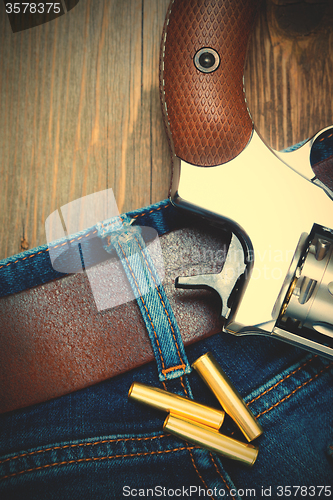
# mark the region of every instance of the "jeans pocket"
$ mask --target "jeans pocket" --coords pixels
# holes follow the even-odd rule
[[[157,498],[164,497],[196,498],[205,497],[217,499],[227,497],[238,498],[229,477],[222,468],[218,459],[208,452],[197,447],[175,439],[166,434],[157,433],[137,436],[108,436],[86,440],[60,443],[41,448],[24,451],[0,459],[0,496],[2,500],[17,498],[40,500],[48,499],[79,500],[97,500],[143,497]]]
[[[331,403],[333,395],[333,363],[317,356],[307,356],[306,358],[276,376],[247,396],[245,400],[263,427],[264,433],[259,442],[259,455],[253,470],[249,473],[233,464],[227,469],[237,485],[256,488],[257,497],[264,498],[260,494],[264,489],[268,494],[270,487],[272,498],[288,496],[288,487],[294,488],[291,495],[307,498],[320,496],[319,487],[333,484],[333,472],[327,451],[331,441],[333,417],[333,407]],[[303,490],[296,491],[297,486],[304,486]]]

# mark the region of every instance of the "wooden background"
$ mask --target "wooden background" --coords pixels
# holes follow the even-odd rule
[[[170,159],[159,102],[158,71],[160,40],[169,0],[81,0],[74,9],[55,20],[34,28],[13,34],[4,7],[0,6],[0,259],[46,242],[44,220],[59,207],[85,195],[108,188],[113,188],[120,212],[141,207],[165,198],[168,192],[170,173]],[[290,15],[290,0],[267,0],[260,14],[251,43],[245,77],[248,103],[254,120],[260,132],[271,146],[280,149],[304,139],[333,122],[333,29],[331,1],[320,21],[308,14],[309,26],[284,25],[278,17]]]

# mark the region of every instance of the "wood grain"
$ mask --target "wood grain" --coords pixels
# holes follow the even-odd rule
[[[23,236],[31,248],[46,242],[44,220],[57,208],[85,195],[108,188],[113,188],[120,212],[143,206],[167,197],[170,174],[170,158],[159,104],[159,46],[165,16],[169,0],[156,1],[82,0],[73,10],[56,20],[32,29],[13,34],[2,5],[0,5],[0,165],[1,179],[0,204],[0,258],[19,252]]]
[[[168,192],[170,173],[170,159],[159,100],[158,74],[160,39],[169,0],[80,0],[77,6],[65,15],[43,25],[13,34],[2,3],[0,7],[0,259],[46,242],[44,224],[47,217],[61,206],[85,195],[112,187],[121,212],[147,205],[165,198]],[[251,113],[262,135],[273,147],[281,148],[304,139],[318,129],[333,122],[332,85],[333,77],[332,22],[306,37],[289,37],[277,27],[269,2],[261,14],[250,47],[246,72],[246,88]]]
[[[263,6],[257,21],[250,43],[245,71],[245,86],[248,103],[254,123],[267,144],[275,149],[280,150],[309,138],[322,128],[333,124],[333,3],[329,1],[322,20],[312,28],[307,28],[311,22],[309,16],[318,10],[324,2],[313,0],[312,6],[303,1],[297,2],[296,9],[289,0],[268,0]],[[302,23],[307,34],[301,34],[291,27],[296,25],[292,16],[296,10],[300,15],[306,16]],[[279,9],[283,10],[291,28],[288,32],[278,24]],[[303,30],[300,21],[297,26],[299,32]]]

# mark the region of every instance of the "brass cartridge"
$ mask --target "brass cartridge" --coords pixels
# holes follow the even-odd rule
[[[217,431],[188,421],[182,420],[171,414],[167,417],[164,423],[163,429],[185,440],[217,453],[231,459],[239,461],[247,465],[252,466],[256,459],[258,454],[258,448],[250,444],[244,443],[221,434]]]
[[[226,413],[229,414],[241,430],[248,441],[252,441],[263,433],[263,429],[245,403],[241,396],[235,388],[232,383],[220,367],[211,353],[206,353],[193,363],[193,367],[216,396]]]
[[[173,414],[185,419],[199,423],[218,430],[221,426],[223,422],[225,414],[223,410],[217,410],[172,393],[170,393],[164,390],[136,382],[131,385],[129,392],[128,397],[135,400],[153,407],[157,409],[173,413]]]

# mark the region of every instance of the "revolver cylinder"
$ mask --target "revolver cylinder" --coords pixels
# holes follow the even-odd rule
[[[333,338],[333,236],[326,229],[326,234],[315,233],[308,246],[296,270],[295,276],[292,282],[281,312],[281,319],[283,323],[289,323],[292,329],[298,332],[303,328],[307,329],[311,329],[320,334]]]

